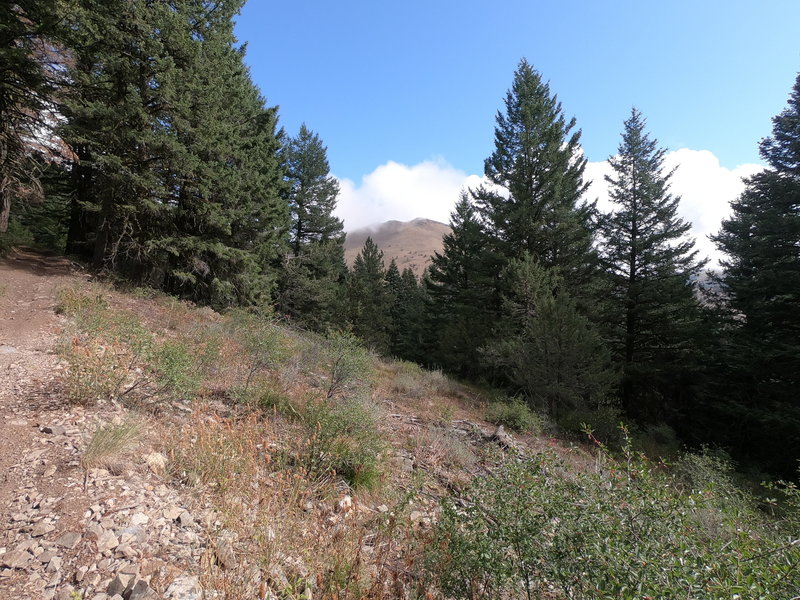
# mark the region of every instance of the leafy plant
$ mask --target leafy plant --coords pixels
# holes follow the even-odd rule
[[[360,340],[350,332],[333,331],[327,337],[325,348],[325,362],[327,374],[326,398],[330,399],[348,390],[364,384],[372,375],[374,359],[370,353],[362,346]]]
[[[379,458],[385,447],[385,443],[377,425],[378,419],[377,411],[362,401],[351,399],[333,401],[327,398],[310,402],[306,406],[303,415],[303,421],[309,434],[309,441],[305,461],[310,475],[317,478],[336,473],[355,487],[372,487],[377,482],[378,474]]]
[[[753,511],[731,510],[715,499],[720,490],[687,491],[678,486],[675,478],[634,453],[626,440],[621,461],[614,463],[601,446],[598,458],[599,468],[592,472],[576,472],[550,452],[510,463],[494,476],[476,479],[462,497],[446,499],[428,554],[428,573],[448,598],[560,597],[579,599],[699,598],[708,599],[795,597],[800,591],[800,546],[775,523],[761,521]],[[709,513],[723,529],[707,530]],[[715,471],[715,477],[723,479],[726,474]]]
[[[543,428],[543,421],[542,417],[530,409],[530,407],[519,398],[512,398],[506,401],[499,401],[493,402],[487,407],[486,414],[486,420],[497,425],[502,425],[516,431],[539,435]]]

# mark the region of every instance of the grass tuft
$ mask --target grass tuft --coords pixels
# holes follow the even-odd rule
[[[138,446],[141,438],[142,428],[139,422],[133,419],[129,419],[117,424],[108,424],[99,426],[87,441],[80,460],[82,467],[86,469],[97,468],[108,468],[118,461],[124,458]]]

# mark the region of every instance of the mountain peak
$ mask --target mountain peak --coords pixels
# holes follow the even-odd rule
[[[393,258],[401,271],[409,266],[417,276],[421,276],[426,267],[430,264],[433,253],[442,251],[444,235],[450,232],[450,227],[446,224],[425,218],[417,218],[407,222],[393,220],[363,228],[347,233],[345,244],[345,255],[348,265],[352,265],[367,238],[371,237],[375,243],[384,253],[384,260],[387,267]]]

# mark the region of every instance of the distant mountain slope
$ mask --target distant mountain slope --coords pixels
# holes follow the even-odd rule
[[[391,221],[347,233],[345,244],[345,258],[350,267],[366,241],[367,237],[371,237],[376,244],[384,253],[386,267],[394,257],[401,271],[409,266],[418,277],[430,263],[433,252],[441,252],[443,245],[442,238],[451,231],[448,225],[428,219],[418,218],[409,222]]]

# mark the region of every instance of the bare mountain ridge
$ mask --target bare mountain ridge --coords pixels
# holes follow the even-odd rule
[[[417,276],[421,276],[424,270],[431,262],[431,258],[435,252],[441,252],[443,247],[443,237],[451,231],[449,225],[424,218],[418,218],[408,222],[402,222],[393,220],[347,233],[345,244],[345,257],[348,265],[352,266],[356,256],[362,249],[367,237],[371,237],[375,243],[383,252],[386,267],[394,258],[401,272],[408,266]]]

